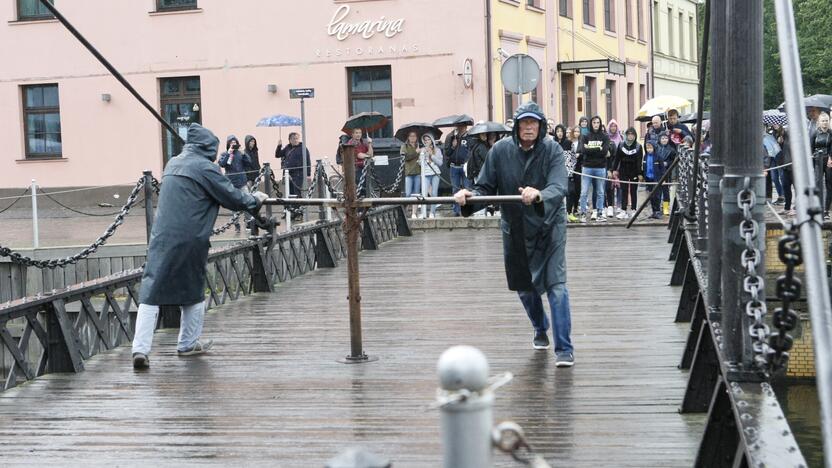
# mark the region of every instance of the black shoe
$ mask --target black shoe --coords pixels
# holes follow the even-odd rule
[[[549,348],[550,342],[546,332],[536,332],[533,341],[533,348],[537,350],[544,350]]]
[[[133,365],[134,369],[140,370],[149,369],[149,360],[148,356],[142,353],[133,353],[132,358],[133,356]]]
[[[575,360],[573,354],[568,352],[563,352],[556,355],[556,367],[570,367],[574,366]]]

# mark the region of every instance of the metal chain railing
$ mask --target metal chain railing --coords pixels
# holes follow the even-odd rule
[[[759,224],[753,217],[753,209],[756,203],[757,197],[751,185],[751,177],[745,177],[742,190],[738,191],[737,198],[738,205],[742,212],[742,220],[739,225],[740,236],[744,241],[744,249],[741,254],[741,263],[745,268],[745,273],[743,279],[743,288],[750,296],[745,306],[746,313],[753,321],[748,330],[753,341],[752,345],[755,365],[761,369],[767,369],[767,357],[769,353],[768,339],[770,330],[764,319],[766,314],[766,310],[764,278],[758,274],[758,269],[761,265],[762,253],[755,244],[760,232]]]
[[[114,220],[107,228],[104,234],[97,239],[91,244],[75,255],[59,259],[41,260],[36,260],[22,255],[6,247],[0,246],[0,257],[9,257],[13,263],[28,266],[32,266],[41,269],[52,269],[76,263],[94,253],[112,237],[123,223],[131,208],[137,204],[138,197],[144,187],[144,179],[141,177],[132,190],[127,200]]]
[[[365,167],[363,168],[362,173],[356,188],[356,196],[360,198],[361,198],[361,194],[365,187],[366,187],[366,182],[368,170],[365,164]]]
[[[709,182],[708,184],[709,166],[709,153],[704,153],[700,155],[698,171],[699,169],[700,173],[697,182],[699,195],[701,202],[701,208],[699,211],[699,215],[703,221],[702,226],[704,226],[704,232],[700,232],[699,235],[703,237],[707,236],[708,226],[709,205],[708,196]]]
[[[242,211],[237,211],[239,212],[234,212],[228,222],[212,231],[212,235],[219,235],[227,231],[231,226],[239,224],[239,220],[243,213]],[[263,179],[265,174],[265,169],[262,167],[253,183],[254,188],[259,186]],[[273,177],[273,172],[272,175],[272,180],[274,180]]]
[[[679,153],[680,162],[679,165],[679,184],[677,190],[677,199],[683,211],[687,211],[691,200],[689,192],[689,181],[692,176],[693,167],[692,162],[692,150],[684,148]]]
[[[396,177],[393,183],[388,185],[383,185],[375,172],[375,165],[370,163],[369,168],[370,175],[375,183],[377,188],[383,193],[392,194],[401,192],[401,184],[404,174],[405,165],[402,162],[399,166]]]
[[[0,214],[4,213],[10,209],[14,206],[29,193],[30,188],[27,187],[21,195],[16,197],[12,202],[11,204],[1,210],[0,209]]]
[[[794,275],[796,268],[803,263],[802,252],[799,234],[799,225],[790,223],[784,227],[784,234],[778,244],[778,255],[780,260],[785,266],[785,272],[778,277],[776,285],[776,295],[782,302],[781,307],[776,308],[773,314],[772,322],[777,331],[769,336],[769,344],[771,351],[768,357],[769,366],[773,370],[783,369],[787,365],[790,351],[793,345],[793,337],[788,333],[796,328],[799,318],[797,314],[791,307],[792,303],[800,299],[802,290],[802,281]]]

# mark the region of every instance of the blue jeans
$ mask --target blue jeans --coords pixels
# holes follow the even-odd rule
[[[409,197],[413,194],[421,193],[421,175],[408,175],[405,179],[405,196]]]
[[[454,194],[462,188],[470,189],[470,182],[467,178],[463,167],[457,167],[451,166],[450,170],[452,189],[452,193]],[[461,214],[461,209],[459,205],[455,204],[453,206],[453,213],[457,215]]]
[[[560,283],[549,289],[547,293],[553,327],[554,353],[573,353],[573,346],[571,340],[571,314],[568,290],[565,283]],[[518,295],[536,332],[546,332],[549,327],[549,321],[546,315],[541,297],[536,291],[519,291]]]
[[[429,196],[434,197],[438,196],[439,185],[440,181],[440,177],[437,175],[430,176],[425,176],[425,180],[427,192],[424,196]],[[435,205],[430,205],[430,213],[435,216],[436,211],[439,206]]]
[[[773,181],[776,191],[779,197],[783,197],[784,193],[782,179],[783,181],[783,169],[772,169],[771,172],[771,177]]]
[[[581,184],[580,209],[582,214],[587,212],[587,201],[588,195],[594,187],[595,195],[594,209],[600,213],[603,209],[605,205],[605,181],[596,177],[606,178],[607,173],[605,168],[590,168],[584,167]]]
[[[205,301],[200,303],[180,307],[181,311],[180,330],[178,340],[177,351],[184,351],[193,347],[202,333],[205,310]],[[149,354],[152,346],[153,335],[156,327],[160,307],[156,305],[139,304],[132,348],[133,353]]]

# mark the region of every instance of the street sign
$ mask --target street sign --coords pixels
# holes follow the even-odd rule
[[[525,94],[530,92],[537,88],[541,73],[540,66],[531,56],[524,54],[515,54],[508,58],[503,64],[501,70],[501,76],[504,88],[508,91],[515,94]]]
[[[291,99],[296,99],[315,98],[315,92],[314,88],[301,88],[299,89],[290,89],[289,91]]]

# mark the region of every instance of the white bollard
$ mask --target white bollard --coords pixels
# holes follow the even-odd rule
[[[290,197],[291,181],[290,176],[288,170],[284,170],[284,197],[288,199]],[[288,205],[283,207],[285,218],[287,231],[291,231],[292,227],[292,213],[289,209]]]
[[[426,179],[425,175],[428,167],[428,159],[430,156],[425,152],[422,162],[420,174],[421,190],[422,196],[427,197],[432,194],[427,193],[427,188]],[[423,219],[427,219],[427,205],[422,205],[421,210]]]
[[[35,179],[31,179],[31,186],[30,190],[31,194],[32,214],[33,232],[33,249],[39,249],[39,235],[38,216],[37,193],[37,184]]]
[[[484,354],[476,348],[468,346],[455,346],[442,353],[437,365],[441,389],[438,398],[441,411],[441,425],[443,452],[443,467],[448,468],[488,468],[493,466],[492,453],[492,435],[494,394],[488,387],[489,365]]]
[[[333,219],[332,212],[332,208],[327,206],[325,209],[325,220],[330,223]],[[324,184],[324,188],[323,186],[325,197],[327,199],[331,199],[332,195],[327,184]],[[324,169],[329,166],[330,166],[328,158],[324,158]],[[324,171],[323,177],[326,178],[326,171]]]

